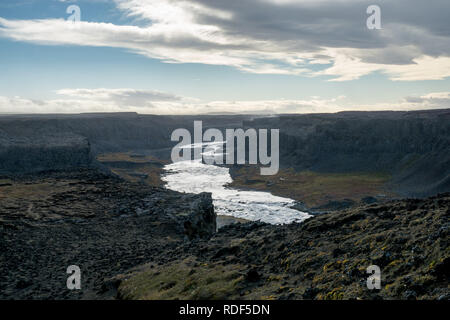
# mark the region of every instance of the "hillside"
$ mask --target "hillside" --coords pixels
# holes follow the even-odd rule
[[[252,223],[224,227],[208,241],[203,240],[182,245],[166,255],[170,261],[161,265],[151,263],[134,268],[131,272],[115,277],[119,282],[119,297],[127,299],[330,299],[450,299],[449,277],[450,265],[449,235],[450,219],[450,193],[423,200],[412,199],[369,205],[313,217],[303,223],[280,226]],[[369,290],[365,284],[369,274],[365,271],[372,264],[381,268],[381,290]]]
[[[368,205],[312,217],[303,223],[277,226],[254,222],[224,226],[215,233],[217,221],[209,194],[190,195],[130,182],[90,169],[79,169],[11,177],[0,182],[0,299],[246,299],[450,299],[449,274],[450,267],[449,234],[450,194],[443,194],[426,199],[408,199]],[[67,265],[79,265],[82,271],[82,291],[65,290]],[[367,267],[374,264],[380,266],[382,289],[373,291],[366,289]]]

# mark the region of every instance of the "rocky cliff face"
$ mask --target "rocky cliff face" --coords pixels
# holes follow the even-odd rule
[[[12,143],[17,142],[45,143],[47,138],[52,143],[66,144],[64,139],[79,137],[86,139],[91,145],[91,151],[95,154],[103,152],[127,151],[135,149],[157,149],[171,146],[170,136],[171,128],[176,127],[178,123],[168,117],[150,116],[141,116],[125,113],[126,114],[80,115],[53,115],[46,116],[0,117],[0,135]]]
[[[171,133],[178,128],[192,128],[195,120],[202,120],[205,127],[210,126],[218,128],[222,126],[239,127],[248,116],[169,116],[139,115],[134,113],[106,114],[53,115],[17,116],[0,116],[0,172],[14,172],[18,173],[75,167],[85,165],[90,163],[89,151],[92,155],[108,152],[127,152],[131,150],[152,150],[159,159],[170,159],[171,147],[176,144],[171,141]]]
[[[450,110],[437,110],[428,112],[356,112],[316,115],[297,115],[258,119],[244,124],[250,128],[280,128],[280,162],[285,167],[292,167],[302,170],[309,170],[321,172],[384,172],[392,175],[392,185],[398,193],[419,196],[429,195],[437,192],[450,190]]]
[[[203,120],[203,128],[213,127],[221,129],[245,126],[253,128],[280,128],[280,160],[282,166],[321,172],[377,172],[389,173],[392,177],[391,186],[398,195],[425,196],[450,190],[450,113],[448,109],[416,112],[347,112],[332,114],[294,115],[250,119],[243,116],[162,116],[140,115],[132,113],[122,114],[73,115],[22,117],[0,117],[0,172],[26,172],[86,165],[90,162],[89,149],[93,155],[103,152],[120,152],[143,149],[150,150],[159,158],[169,159],[171,147],[175,144],[169,140],[172,132],[176,128],[192,128],[194,120]]]
[[[50,170],[58,170],[88,166],[92,160],[90,144],[87,138],[71,133],[61,133],[57,135],[53,135],[45,133],[36,132],[28,134],[21,133],[13,136],[0,131],[0,174],[11,173],[23,173]]]

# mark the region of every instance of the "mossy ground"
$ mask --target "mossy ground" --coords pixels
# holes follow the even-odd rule
[[[191,258],[186,260],[163,267],[150,265],[142,267],[144,271],[137,272],[127,279],[122,282],[119,288],[121,297],[125,299],[145,299],[149,300],[172,299],[196,299],[205,300],[223,299],[231,297],[235,298],[239,297],[239,288],[243,278],[243,274],[244,266],[236,265],[219,265],[195,262]]]
[[[450,265],[449,230],[450,194],[444,196],[421,200],[411,199],[371,205],[316,216],[300,224],[277,226],[253,223],[223,227],[211,240],[178,247],[172,256],[183,260],[188,259],[197,263],[188,267],[177,259],[158,267],[154,270],[148,269],[136,273],[128,280],[124,281],[119,290],[124,298],[139,299],[213,299],[219,297],[229,299],[312,299],[331,300],[364,299],[450,299],[449,275]],[[367,267],[377,265],[381,270],[381,290],[370,290],[367,286]],[[161,289],[172,280],[176,282],[170,290]],[[188,284],[195,284],[190,291],[182,291]],[[226,281],[231,273],[234,280]],[[249,276],[252,269],[257,275]],[[192,276],[187,275],[194,270]]]
[[[356,202],[367,196],[377,196],[381,194],[385,196],[394,196],[385,187],[391,176],[385,173],[320,173],[308,171],[302,171],[298,172],[293,169],[281,169],[276,175],[270,176],[264,176],[260,175],[259,168],[248,166],[241,167],[232,169],[233,181],[229,186],[237,188],[247,188],[253,190],[268,191],[275,195],[287,197],[303,202],[309,207],[315,207],[324,205],[331,201],[341,201],[345,199],[350,199]]]

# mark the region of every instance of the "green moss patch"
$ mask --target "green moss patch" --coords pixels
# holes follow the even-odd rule
[[[155,300],[158,299],[177,299],[184,300],[188,299],[201,300],[227,299],[239,296],[239,290],[240,284],[243,279],[243,273],[244,267],[239,265],[219,265],[198,263],[188,259],[183,261],[172,264],[156,267],[146,266],[143,271],[136,272],[129,278],[123,281],[119,287],[119,294],[122,298],[127,299]]]

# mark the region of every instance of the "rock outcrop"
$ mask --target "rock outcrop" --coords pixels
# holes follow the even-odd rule
[[[216,232],[217,226],[216,220],[217,216],[214,210],[214,207],[212,201],[211,193],[202,193],[198,195],[198,198],[193,201],[191,205],[191,211],[184,224],[185,229],[185,233],[189,239],[202,238],[209,238]]]
[[[7,134],[0,129],[0,174],[12,173],[19,174],[50,170],[62,170],[81,167],[88,166],[92,163],[92,157],[90,148],[90,144],[87,138],[71,133],[62,133],[52,134],[42,133],[38,130],[31,134],[26,134],[22,133],[14,136]]]

